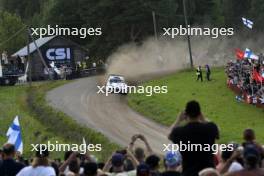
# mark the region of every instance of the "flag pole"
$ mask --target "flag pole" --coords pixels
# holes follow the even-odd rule
[[[193,68],[193,61],[192,54],[191,43],[189,34],[187,33],[188,48],[189,49],[190,63],[191,68]],[[184,17],[186,30],[188,27],[188,25],[187,14],[185,1],[187,0],[183,0],[183,3]]]
[[[27,32],[27,55],[28,69],[29,82],[29,86],[33,85],[32,84],[32,69],[30,53],[30,39],[31,41],[30,36],[30,30],[28,27]],[[27,74],[26,72],[25,74]]]
[[[155,40],[158,41],[157,32],[156,18],[155,12],[153,10],[152,12],[153,22],[153,26],[154,30]]]

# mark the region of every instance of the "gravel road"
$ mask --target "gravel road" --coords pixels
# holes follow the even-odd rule
[[[97,86],[99,77],[90,77],[77,80],[52,90],[47,94],[46,98],[50,105],[62,111],[77,121],[77,122],[102,133],[112,141],[122,146],[126,146],[129,144],[131,136],[139,133],[145,135],[153,149],[157,153],[161,154],[163,149],[163,144],[168,144],[169,142],[167,138],[168,128],[147,119],[136,112],[129,108],[126,102],[126,96],[113,94],[106,96],[102,94],[97,94],[98,89]]]

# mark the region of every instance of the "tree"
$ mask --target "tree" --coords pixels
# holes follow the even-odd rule
[[[119,46],[125,43],[132,42],[140,43],[144,39],[149,36],[153,36],[154,32],[153,27],[152,10],[156,13],[157,20],[157,24],[161,32],[161,27],[165,27],[170,25],[169,23],[177,21],[175,18],[176,16],[177,3],[172,0],[161,0],[157,1],[149,0],[121,0],[117,1],[101,0],[89,0],[88,2],[84,0],[80,0],[79,4],[81,8],[79,10],[79,14],[81,14],[82,20],[86,22],[85,26],[98,27],[102,27],[103,35],[100,37],[90,37],[87,45],[90,50],[92,54],[99,55],[99,57],[104,58],[108,56],[114,50]],[[174,20],[171,18],[174,17]]]
[[[240,28],[242,25],[241,17],[245,16],[246,18],[249,14],[249,13],[251,6],[251,0],[242,0],[244,1],[238,0],[224,0],[223,3],[225,20],[225,24],[228,26],[234,27],[236,28]]]
[[[25,45],[26,41],[26,32],[23,30],[24,26],[21,19],[16,15],[8,13],[9,12],[0,12],[0,43],[1,43],[0,47],[0,51],[6,50],[9,54],[14,52],[18,49]],[[16,33],[19,35],[14,36]],[[17,32],[21,31],[20,33]]]
[[[42,1],[40,0],[0,0],[0,5],[2,6],[2,10],[7,11],[11,13],[14,13],[21,17],[23,19],[27,19],[32,17],[35,13],[39,13],[41,9],[40,9]]]
[[[251,3],[250,16],[252,21],[253,19],[254,23],[254,29],[255,29],[259,31],[263,32],[264,22],[263,24],[264,14],[264,5],[263,1],[259,0],[252,0]]]

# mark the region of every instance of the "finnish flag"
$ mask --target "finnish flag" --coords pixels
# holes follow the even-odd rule
[[[252,29],[253,27],[253,23],[254,25],[253,21],[250,20],[243,17],[242,18],[243,24],[249,28]]]
[[[17,115],[14,120],[8,130],[6,134],[6,135],[8,138],[7,144],[8,143],[13,144],[15,147],[16,151],[19,151],[22,155],[23,151],[23,146],[21,130],[18,117]]]
[[[257,60],[260,58],[255,54],[250,50],[251,49],[246,48],[244,54],[244,58],[249,58],[250,59]]]

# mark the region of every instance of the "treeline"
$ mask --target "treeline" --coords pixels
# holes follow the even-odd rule
[[[170,27],[184,24],[183,7],[183,0],[90,0],[0,0],[0,50],[6,49],[11,52],[21,47],[25,42],[23,35],[19,35],[17,41],[2,45],[1,42],[8,40],[10,36],[23,27],[24,24],[34,27],[38,27],[45,26],[49,24],[53,25],[57,24],[61,27],[102,27],[103,36],[94,36],[84,39],[77,37],[72,39],[88,48],[92,57],[99,57],[104,59],[110,54],[119,46],[128,42],[135,42],[139,43],[147,37],[154,35],[152,13],[154,10],[156,17],[158,32],[162,32],[162,27]],[[264,0],[186,0],[187,11],[190,24],[201,25],[206,25],[226,27],[233,27],[238,29],[242,27],[241,17],[244,16],[253,20],[255,24],[254,30],[261,31],[264,25],[263,21],[264,13]]]

